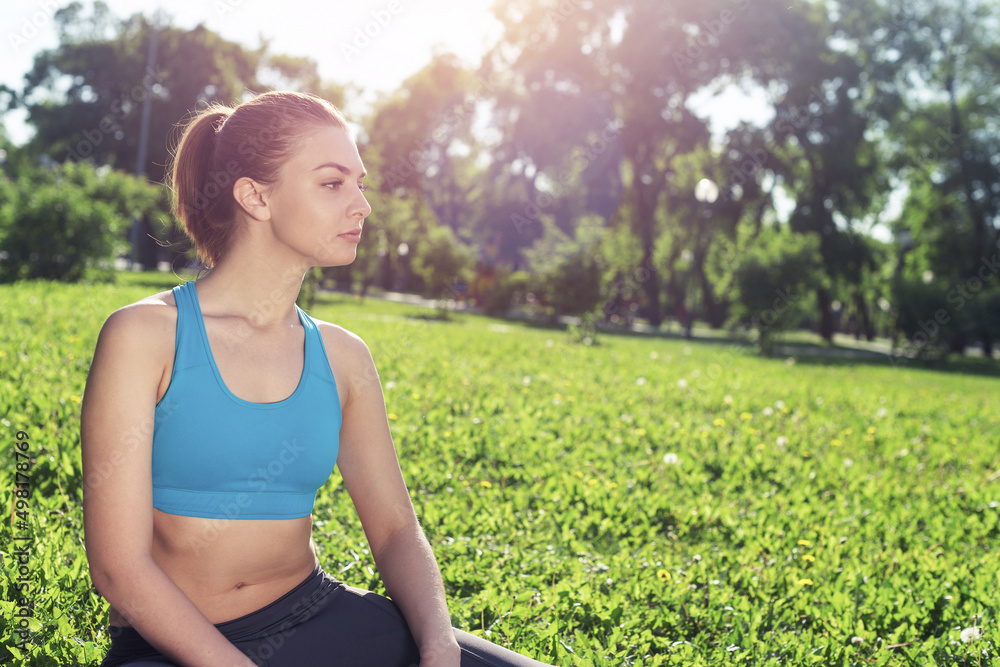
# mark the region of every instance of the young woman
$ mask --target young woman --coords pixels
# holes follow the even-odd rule
[[[345,265],[354,260],[369,206],[363,193],[365,169],[342,115],[328,103],[306,94],[266,93],[234,108],[214,106],[197,115],[186,128],[171,166],[176,212],[210,271],[203,277],[118,310],[109,317],[100,334],[85,393],[82,414],[85,535],[90,572],[96,588],[109,601],[112,646],[102,665],[170,665],[217,667],[345,665],[449,667],[541,664],[451,627],[440,572],[409,500],[390,436],[381,386],[369,350],[359,338],[335,325],[314,320],[294,305],[305,273],[310,267]],[[337,464],[355,506],[391,600],[336,582],[320,568],[311,540],[311,513],[316,494]]]

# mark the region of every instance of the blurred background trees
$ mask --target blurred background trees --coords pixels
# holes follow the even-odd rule
[[[1000,7],[984,0],[814,0],[791,3],[768,0],[497,0],[494,11],[505,31],[475,71],[443,51],[357,121],[359,145],[372,177],[370,232],[354,265],[325,271],[326,284],[350,290],[398,290],[472,302],[495,314],[517,305],[556,314],[585,314],[618,326],[741,326],[753,329],[765,348],[776,332],[802,323],[830,342],[836,333],[892,338],[909,354],[935,354],[977,347],[990,354],[1000,333],[1000,269],[996,263],[1000,206],[1000,47],[992,36],[1000,25]],[[72,3],[55,14],[59,46],[39,53],[20,90],[0,89],[0,103],[26,109],[35,137],[20,147],[0,136],[0,280],[40,277],[74,280],[133,252],[143,266],[187,261],[160,185],[178,121],[208,102],[232,103],[270,87],[310,91],[342,105],[351,93],[319,78],[315,61],[228,42],[204,27],[182,31],[163,16],[114,17],[104,5]],[[721,128],[708,109],[714,96],[763,109],[765,115]],[[762,327],[781,295],[795,295],[794,304]],[[142,148],[144,104],[148,109],[148,145]],[[139,219],[139,242],[127,233]]]

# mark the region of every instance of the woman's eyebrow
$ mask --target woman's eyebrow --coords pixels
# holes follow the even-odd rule
[[[335,162],[326,162],[316,167],[313,171],[325,168],[336,168],[347,176],[352,176],[352,170],[345,166]],[[362,170],[359,177],[363,178],[367,175],[366,171]]]

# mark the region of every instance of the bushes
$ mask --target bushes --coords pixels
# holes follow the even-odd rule
[[[132,217],[156,211],[160,195],[159,189],[143,180],[105,168],[94,169],[91,165],[67,163],[51,170],[27,170],[15,180],[0,179],[0,282],[11,282],[24,279],[43,278],[70,282],[81,280],[89,267],[110,263],[127,249],[125,234]]]
[[[766,230],[748,242],[741,250],[732,277],[734,292],[731,323],[742,325],[756,332],[758,345],[765,354],[770,352],[775,334],[792,328],[802,320],[804,309],[819,285],[819,272],[822,265],[817,237]]]

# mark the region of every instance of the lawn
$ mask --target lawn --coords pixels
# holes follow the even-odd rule
[[[366,339],[378,364],[399,457],[418,513],[442,567],[454,625],[557,665],[980,665],[995,661],[1000,635],[997,624],[1000,380],[989,377],[880,364],[810,363],[804,359],[760,359],[740,344],[601,334],[595,346],[578,344],[564,331],[463,314],[440,321],[414,306],[324,294],[310,314],[345,326]],[[0,526],[3,561],[0,663],[31,665],[94,665],[107,647],[106,606],[90,585],[83,549],[78,418],[86,374],[101,322],[115,308],[177,283],[172,277],[143,274],[122,277],[116,285],[68,286],[39,282],[0,287],[0,416],[7,462],[0,473],[0,498],[11,519]],[[336,472],[319,494],[313,534],[325,569],[353,585],[382,590],[359,523]]]

